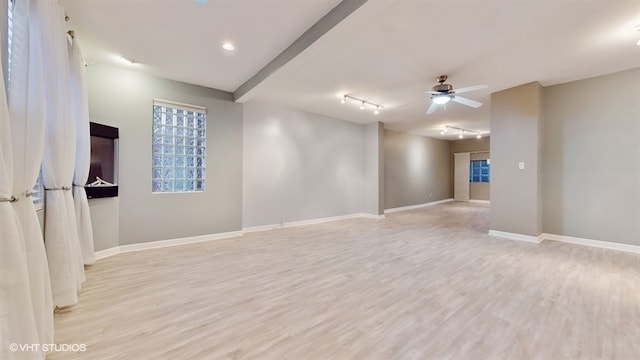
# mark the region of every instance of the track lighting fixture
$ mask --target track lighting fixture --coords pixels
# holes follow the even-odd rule
[[[382,105],[374,103],[371,102],[363,99],[358,98],[348,95],[344,94],[340,101],[340,102],[344,104],[349,99],[357,102],[360,103],[360,109],[363,110],[367,108],[374,108],[374,109],[373,113],[377,115],[384,108]]]
[[[481,139],[482,137],[482,133],[478,131],[474,131],[462,128],[451,126],[446,125],[440,132],[441,135],[445,135],[447,134],[449,130],[457,130],[459,131],[458,136],[459,139],[463,139],[465,134],[465,133],[474,134],[475,134],[477,139]]]

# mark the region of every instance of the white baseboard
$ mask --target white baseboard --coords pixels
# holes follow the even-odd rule
[[[377,215],[365,213],[356,213],[352,214],[330,217],[320,218],[305,220],[290,222],[284,222],[280,224],[275,224],[265,225],[246,227],[241,230],[245,233],[256,232],[263,231],[281,229],[301,226],[325,223],[330,222],[349,219],[360,218],[380,219],[384,219],[386,217],[383,215]]]
[[[594,247],[607,249],[621,251],[636,253],[640,253],[640,246],[620,243],[588,239],[567,236],[544,233],[540,236],[545,240],[555,241],[565,243]]]
[[[106,249],[94,252],[94,256],[96,261],[99,260],[119,254],[120,252],[119,245],[115,247]]]
[[[378,215],[363,213],[355,213],[355,214],[298,221],[280,224],[275,224],[243,228],[242,231],[237,231],[222,233],[197,236],[182,238],[163,240],[117,246],[115,247],[95,252],[95,259],[98,260],[123,253],[169,247],[208,241],[238,237],[242,236],[246,233],[286,228],[323,223],[341,220],[357,218],[384,219],[385,215]]]
[[[489,230],[488,235],[498,237],[519,241],[529,242],[534,243],[540,243],[542,240],[542,234],[536,237],[537,236],[524,235],[522,234],[506,232],[494,230]]]
[[[94,255],[96,260],[99,260],[123,253],[168,247],[229,238],[240,237],[247,233],[316,224],[348,219],[359,218],[384,219],[386,215],[378,215],[363,213],[356,213],[347,215],[314,219],[285,223],[243,228],[243,230],[230,232],[164,240],[118,246],[112,248],[96,251]],[[538,236],[533,236],[494,230],[489,230],[489,235],[519,241],[523,241],[533,243],[539,243],[545,240],[554,241],[578,245],[594,247],[634,253],[640,253],[640,246],[627,244],[580,238],[553,234],[543,233]],[[385,210],[385,213],[402,211],[420,208],[453,201],[453,199],[447,199],[429,203]]]
[[[468,201],[472,203],[477,203],[490,204],[490,200],[478,200],[472,199]]]
[[[122,253],[132,252],[153,249],[163,248],[188,244],[224,239],[243,236],[243,232],[239,231],[232,232],[229,232],[181,238],[155,241],[133,244],[123,245],[95,252],[96,261],[102,259]]]
[[[366,218],[379,220],[384,219],[387,217],[383,214],[379,215],[366,213],[362,213],[361,212],[360,217]]]
[[[560,235],[545,233],[543,233],[538,236],[532,236],[514,233],[505,232],[493,230],[489,230],[489,235],[514,240],[535,243],[539,243],[543,241],[554,241],[571,244],[585,246],[601,248],[612,250],[629,252],[634,253],[640,253],[640,246],[620,243],[596,240]]]
[[[393,208],[383,210],[385,214],[416,209],[432,206],[440,204],[455,201],[451,198],[447,199],[441,200],[420,204]]]

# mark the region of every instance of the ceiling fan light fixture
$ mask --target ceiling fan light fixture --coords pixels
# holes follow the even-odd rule
[[[365,108],[365,103],[363,100],[360,107],[361,110],[364,110]]]
[[[450,95],[446,94],[441,94],[443,95],[436,95],[432,97],[432,101],[437,104],[440,105],[448,103],[451,99]]]
[[[377,115],[378,115],[380,111],[379,110],[380,107],[378,106],[377,105],[375,111],[374,109],[374,114]]]

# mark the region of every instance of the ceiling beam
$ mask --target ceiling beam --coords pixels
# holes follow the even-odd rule
[[[253,90],[278,70],[283,67],[343,20],[364,4],[368,0],[343,0],[299,37],[288,47],[237,89],[234,91],[234,101],[239,102],[245,102],[249,100],[252,95]]]

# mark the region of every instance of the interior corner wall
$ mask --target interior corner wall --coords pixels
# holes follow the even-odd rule
[[[284,107],[267,104],[256,101],[244,103],[243,188],[243,227],[254,227],[359,213],[363,213],[364,155],[364,126],[354,123]]]
[[[364,212],[369,214],[380,215],[384,214],[384,153],[383,148],[384,132],[384,126],[382,122],[376,122],[364,125]]]
[[[158,78],[131,71],[91,64],[87,69],[87,80],[91,121],[119,128],[119,195],[116,205],[105,200],[90,200],[94,230],[119,228],[118,240],[96,238],[96,249],[108,248],[116,243],[120,245],[221,233],[241,230],[242,200],[242,104],[233,103],[231,94],[218,90]],[[207,107],[206,191],[202,192],[157,194],[151,193],[152,106],[155,98]],[[117,214],[110,213],[117,208]]]
[[[451,153],[450,157],[451,169],[451,190],[450,197],[453,197],[454,161],[454,153],[469,152],[471,153],[470,160],[485,160],[490,159],[490,137],[483,137],[480,139],[474,138],[451,141]],[[477,200],[490,201],[490,183],[473,182],[469,184],[469,196],[471,200]]]
[[[541,145],[542,110],[542,89],[539,83],[531,83],[491,94],[491,181],[490,186],[491,198],[490,225],[491,230],[538,237],[542,231],[541,200],[541,163],[540,159]],[[520,163],[524,165],[523,169],[518,168]]]
[[[596,240],[640,245],[640,68],[544,88],[543,215],[543,228],[545,233]]]
[[[384,130],[384,204],[386,209],[415,205],[451,198],[451,182],[450,141],[435,139],[418,135],[397,132],[390,130]]]

